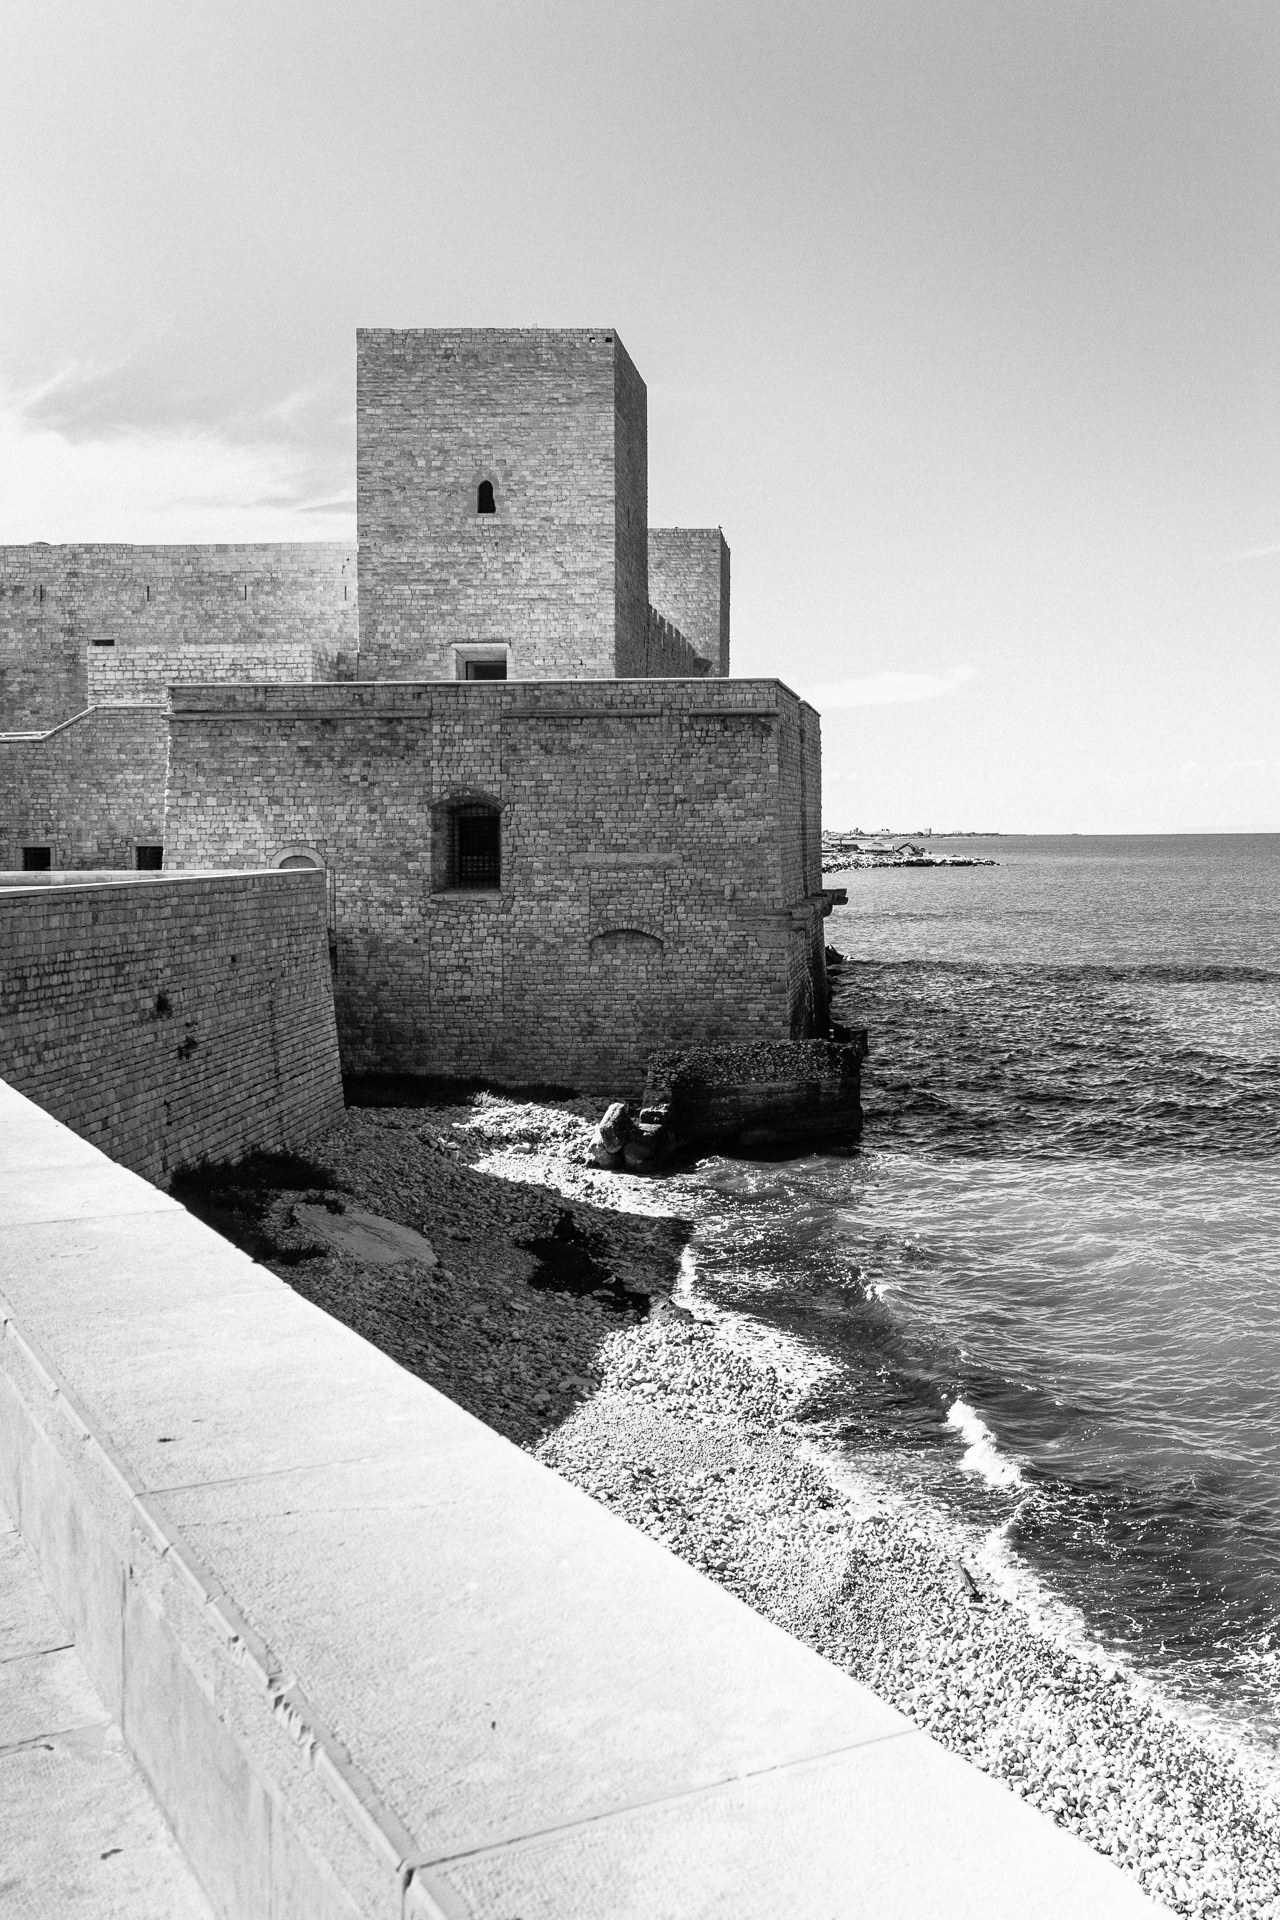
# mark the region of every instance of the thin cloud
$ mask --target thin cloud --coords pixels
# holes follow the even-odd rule
[[[1223,555],[1219,558],[1223,564],[1234,564],[1280,556],[1280,541],[1248,549],[1240,550]]]
[[[803,690],[805,698],[821,711],[912,703],[945,697],[956,692],[973,678],[974,670],[971,665],[961,665],[941,671],[926,672],[892,671],[838,681],[810,683]]]
[[[53,543],[106,541],[199,543],[353,538],[355,509],[348,493],[336,493],[329,462],[315,460],[310,447],[280,431],[278,424],[263,416],[255,435],[237,420],[232,431],[180,422],[68,431],[49,417],[49,399],[89,379],[83,367],[70,367],[24,392],[0,387],[0,544],[43,540]]]

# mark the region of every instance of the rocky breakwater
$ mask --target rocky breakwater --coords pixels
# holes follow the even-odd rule
[[[868,1050],[865,1030],[845,1031],[837,1040],[762,1042],[743,1046],[662,1050],[650,1056],[643,1099],[635,1112],[622,1101],[610,1107],[595,1133],[591,1150],[597,1165],[639,1172],[655,1171],[673,1158],[714,1151],[756,1156],[800,1151],[818,1146],[851,1149],[861,1132],[860,1068]]]
[[[824,833],[822,844],[823,874],[873,867],[961,867],[994,866],[999,863],[993,858],[936,852],[922,844],[910,841],[894,841]]]

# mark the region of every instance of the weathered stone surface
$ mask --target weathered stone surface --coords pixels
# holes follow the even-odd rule
[[[47,846],[53,869],[134,868],[137,845],[163,845],[167,726],[159,706],[92,708],[46,733],[23,737],[0,737],[0,868],[21,870],[24,847]]]
[[[608,1107],[593,1135],[589,1151],[596,1165],[615,1166],[620,1164],[628,1135],[631,1129],[631,1117],[625,1102],[617,1101]]]
[[[648,628],[646,387],[613,328],[361,329],[357,332],[357,424],[361,677],[379,679],[456,678],[456,647],[492,637],[509,647],[509,674],[522,679],[604,677],[641,672]],[[494,512],[478,513],[478,487],[485,480],[493,486]]]
[[[822,1143],[850,1143],[861,1130],[860,1063],[867,1051],[865,1033],[858,1031],[848,1043],[815,1040],[659,1051],[650,1057],[640,1124],[647,1131],[646,1152],[659,1165],[664,1152],[719,1148],[749,1153],[779,1151]],[[627,1165],[644,1164],[640,1157]]]
[[[819,836],[820,765],[818,715],[775,679],[670,681],[457,682],[179,689],[173,692],[165,859],[176,867],[271,865],[291,846],[309,846],[332,873],[336,903],[335,1001],[346,1071],[434,1074],[638,1094],[654,1046],[732,1043],[744,1030],[778,1042],[824,1030],[826,1002]],[[482,799],[500,810],[500,879],[493,888],[439,886],[438,843],[449,834],[452,805]]]
[[[430,1241],[414,1229],[363,1209],[345,1208],[340,1213],[315,1203],[298,1203],[292,1208],[298,1224],[337,1251],[373,1265],[396,1265],[410,1260],[432,1268],[438,1263]]]
[[[340,1117],[343,1109],[328,952],[326,891],[321,873],[292,872],[130,876],[103,884],[0,887],[0,1074],[76,1132],[149,1180],[162,1181],[179,1165],[202,1158],[235,1158],[253,1148],[295,1148]]]
[[[730,670],[730,552],[720,528],[650,528],[648,539],[649,591],[652,604],[681,631],[688,643],[709,662],[711,673],[727,676]]]
[[[669,1156],[673,1146],[666,1109],[646,1109],[635,1122],[628,1134],[624,1149],[624,1163],[629,1171],[644,1172],[655,1172]]]
[[[47,729],[94,704],[161,704],[170,681],[341,678],[353,670],[358,647],[355,553],[338,542],[182,546],[97,543],[0,546],[0,729]]]

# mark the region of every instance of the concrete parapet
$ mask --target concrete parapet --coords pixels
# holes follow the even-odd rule
[[[944,1911],[955,1920],[1135,1920],[1157,1912],[1115,1869],[919,1732],[893,1710],[331,1320],[157,1192],[0,1085],[0,1495],[29,1543],[93,1680],[218,1914],[229,1920],[511,1920],[652,1920],[653,1915],[902,1920]]]

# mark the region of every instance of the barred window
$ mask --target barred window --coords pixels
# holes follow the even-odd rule
[[[450,882],[456,888],[498,888],[501,880],[501,816],[498,808],[483,804],[467,804],[453,808],[450,818]]]

